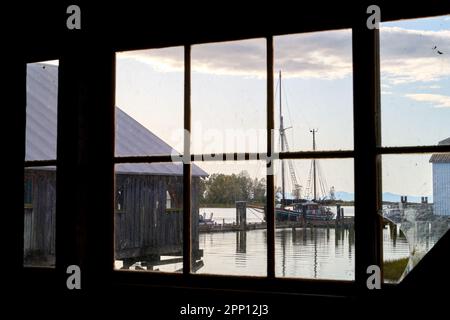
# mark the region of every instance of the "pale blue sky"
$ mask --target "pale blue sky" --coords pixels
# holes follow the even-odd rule
[[[450,135],[450,20],[448,16],[429,19],[383,23],[381,30],[382,114],[383,145],[398,145],[434,144]],[[353,148],[351,42],[351,30],[340,30],[278,37],[274,38],[275,68],[283,71],[283,110],[286,126],[293,127],[286,133],[292,150],[311,150],[311,128],[319,129],[317,137],[318,148],[324,150]],[[265,151],[266,103],[265,58],[265,39],[252,39],[243,41],[200,45],[192,47],[192,108],[193,152],[245,151],[250,152]],[[116,104],[176,149],[182,150],[183,104],[183,47],[117,53]],[[431,168],[426,156],[392,157],[383,161],[383,191],[414,195],[432,195]],[[321,164],[329,186],[335,186],[336,190],[353,192],[352,161],[326,160]],[[199,165],[210,173],[218,172],[231,173],[246,169],[253,176],[265,174],[264,168],[254,163],[220,165],[216,163],[204,163]],[[306,186],[305,166],[300,160],[295,167],[301,183]],[[277,92],[277,123],[278,127],[278,96]]]

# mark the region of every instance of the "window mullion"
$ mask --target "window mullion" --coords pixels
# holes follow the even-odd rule
[[[190,161],[183,164],[183,274],[188,275],[190,274],[192,263],[191,264],[192,256],[192,221],[191,190],[191,165]],[[191,116],[191,48],[189,44],[184,47],[184,152],[183,154],[185,159],[189,159],[191,151],[190,148]]]
[[[363,291],[367,290],[367,266],[376,265],[382,267],[382,220],[379,212],[381,201],[380,187],[381,183],[380,159],[376,149],[380,144],[380,85],[379,62],[379,33],[377,29],[372,30],[367,29],[365,17],[353,29],[352,35],[353,39],[353,69],[354,115],[354,149],[355,155],[354,159],[355,171],[355,280],[358,287]]]
[[[275,226],[274,203],[274,164],[273,160],[274,148],[274,93],[273,64],[274,60],[273,53],[273,37],[269,36],[266,43],[267,49],[267,116],[267,165],[266,179],[267,183],[266,191],[267,193],[266,218],[267,224],[267,274],[268,278],[275,278]]]

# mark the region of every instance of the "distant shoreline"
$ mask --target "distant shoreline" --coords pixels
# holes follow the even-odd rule
[[[235,204],[200,204],[200,208],[235,208]],[[338,205],[345,206],[354,206],[354,202],[352,201],[337,201],[333,203],[324,203],[324,205],[334,206]],[[265,203],[260,203],[254,204],[256,203],[250,203],[253,205],[264,207],[265,205]]]

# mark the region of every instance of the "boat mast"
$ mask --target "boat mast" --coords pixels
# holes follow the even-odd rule
[[[281,148],[281,152],[284,152],[284,148],[285,144],[284,142],[285,136],[282,111],[282,97],[281,76],[281,71],[279,71],[279,98],[280,118],[280,128]],[[285,173],[284,160],[281,160],[281,164],[282,188],[282,205],[286,204],[285,203]]]
[[[316,201],[317,197],[316,188],[316,159],[313,159],[313,193],[314,191],[313,201]],[[315,129],[313,129],[309,131],[312,133],[313,137],[313,151],[316,151],[315,137],[315,133],[319,130]]]

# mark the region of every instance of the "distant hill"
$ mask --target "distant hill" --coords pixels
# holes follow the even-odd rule
[[[351,193],[343,191],[338,191],[336,192],[335,193],[336,199],[346,201],[353,201],[354,199],[354,193]],[[401,196],[401,195],[388,192],[386,192],[382,194],[383,201],[394,202],[400,202]],[[421,202],[421,196],[410,196],[409,194],[408,198],[408,202],[412,202],[419,203]],[[432,196],[428,196],[428,202],[432,204],[433,200]]]
[[[394,202],[400,202],[401,195],[396,194],[388,192],[384,192],[386,193],[383,193],[383,201]],[[408,202],[419,203],[421,202],[421,196],[416,196],[408,195],[407,198]],[[428,202],[432,204],[433,200],[432,196],[428,196]]]
[[[350,201],[354,201],[354,193],[351,193],[343,191],[338,191],[334,193],[337,200]]]
[[[354,193],[347,192],[343,191],[336,191],[335,194],[336,200],[350,201],[354,201]],[[383,197],[382,201],[393,202],[400,202],[401,196],[401,195],[388,192],[384,192],[382,196]],[[408,202],[420,203],[421,201],[421,196],[412,196],[408,195]],[[428,202],[432,204],[433,200],[432,196],[428,196]],[[294,198],[291,194],[287,194],[286,197],[288,199],[294,199]],[[277,193],[276,197],[281,198],[281,193]]]

